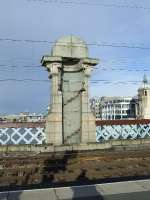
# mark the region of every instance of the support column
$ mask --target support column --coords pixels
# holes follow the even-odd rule
[[[86,43],[79,38],[74,36],[66,36],[57,40],[52,48],[51,54],[42,58],[42,65],[45,66],[48,72],[51,79],[51,104],[49,113],[46,122],[45,135],[46,133],[46,142],[55,145],[68,145],[86,143],[96,143],[96,131],[95,118],[90,109],[88,89],[88,80],[93,66],[97,65],[99,61],[97,59],[89,58],[88,55],[88,49]]]
[[[50,108],[48,116],[46,120],[46,126],[45,130],[46,138],[46,143],[49,143],[57,145],[61,145],[62,143],[62,94],[60,90],[60,76],[59,69],[61,68],[61,64],[59,63],[48,63],[46,66],[46,67],[49,72],[49,77],[51,80],[51,93]]]
[[[84,70],[84,91],[82,93],[82,127],[81,143],[95,143],[96,141],[96,131],[95,118],[92,112],[91,111],[89,101],[89,93],[88,82],[91,74],[92,66],[92,65],[83,64]]]

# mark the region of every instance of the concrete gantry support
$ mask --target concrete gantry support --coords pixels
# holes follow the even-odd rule
[[[49,113],[46,122],[45,132],[46,136],[46,142],[49,143],[57,145],[61,145],[63,143],[62,138],[62,94],[59,87],[60,87],[60,70],[62,67],[62,59],[59,57],[44,56],[42,61],[45,66],[46,66],[47,70],[49,73],[49,77],[51,80],[51,89],[50,108]]]
[[[50,110],[47,118],[45,131],[46,135],[46,142],[54,145],[71,144],[76,144],[96,142],[96,138],[95,119],[93,115],[90,110],[89,102],[88,83],[89,78],[92,70],[94,66],[98,64],[98,60],[94,59],[88,58],[88,49],[86,43],[79,38],[74,36],[66,36],[58,39],[52,49],[51,55],[45,56],[42,59],[42,65],[46,67],[46,68],[49,73],[49,77],[52,81],[51,82],[51,97]]]

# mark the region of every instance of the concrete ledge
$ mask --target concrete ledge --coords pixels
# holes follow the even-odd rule
[[[34,152],[38,153],[43,152],[57,152],[74,151],[79,151],[94,150],[107,149],[111,149],[112,147],[111,143],[105,143],[103,144],[95,143],[93,144],[89,144],[73,145],[59,146],[45,145],[8,145],[0,146],[0,151],[1,153],[18,152]]]
[[[143,149],[150,148],[149,143],[150,145],[150,139],[139,139],[137,140],[116,140],[106,141],[103,143],[96,143],[84,144],[76,145],[78,144],[70,145],[58,146],[54,146],[49,144],[41,145],[1,145],[0,148],[0,153],[19,152],[34,152],[38,153],[43,152],[55,152],[74,151],[78,151],[97,150],[103,150],[115,148],[118,149],[120,148],[120,150],[127,149]]]
[[[150,194],[150,180],[142,180],[138,181],[134,181],[120,182],[115,183],[99,184],[93,185],[77,186],[69,187],[55,188],[31,190],[9,191],[0,193],[0,199],[3,200],[35,200],[33,199],[40,200],[59,200],[84,199],[93,200],[91,199],[108,200],[114,200],[118,199],[123,200],[139,200],[143,199],[145,200],[149,200]]]

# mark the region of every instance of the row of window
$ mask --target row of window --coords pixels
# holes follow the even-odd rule
[[[108,115],[106,116],[102,116],[102,119],[126,119],[131,117],[127,115]]]

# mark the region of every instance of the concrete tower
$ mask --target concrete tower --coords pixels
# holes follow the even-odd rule
[[[88,81],[91,71],[94,66],[98,64],[98,60],[89,58],[88,54],[88,50],[87,46],[85,42],[79,38],[74,36],[65,36],[58,39],[52,48],[51,55],[44,56],[41,61],[43,66],[45,66],[49,73],[49,77],[51,80],[51,93],[50,110],[47,118],[45,131],[46,135],[47,143],[50,143],[54,145],[71,144],[75,144],[96,142],[95,118],[94,117],[90,110],[89,102]]]
[[[138,113],[140,119],[150,119],[150,84],[148,82],[146,75],[144,75],[143,81],[141,86],[138,91],[139,106]]]

